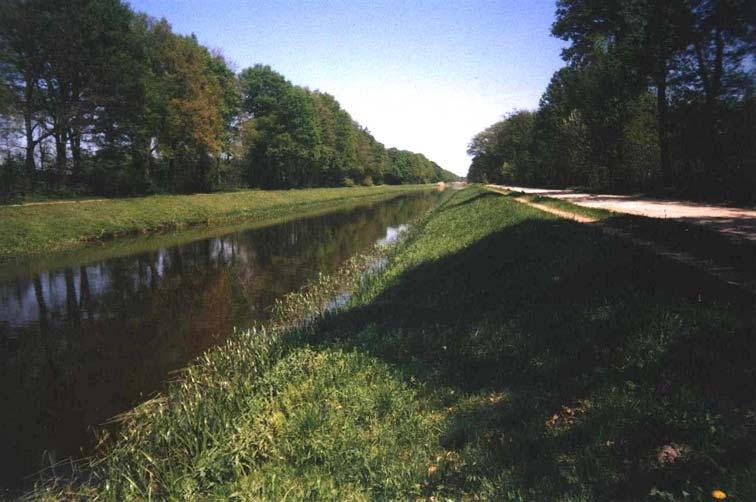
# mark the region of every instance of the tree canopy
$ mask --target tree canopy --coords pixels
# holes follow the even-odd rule
[[[517,112],[473,138],[469,149],[473,157],[469,179],[556,186],[577,185],[616,190],[672,190],[742,199],[752,197],[756,183],[756,122],[753,117],[756,110],[756,6],[746,0],[632,0],[628,1],[558,0],[552,34],[569,42],[562,55],[568,65],[555,73],[542,98],[539,109],[533,112]]]
[[[410,183],[424,183],[454,180],[456,176],[442,169],[421,154],[393,149],[387,149],[364,128],[354,121],[332,95],[295,86],[267,66],[257,65],[240,73],[242,93],[242,109],[241,126],[244,131],[244,147],[247,154],[246,172],[251,184],[266,187],[343,185],[385,183],[393,184]]]
[[[0,113],[5,149],[1,153],[2,191],[61,189],[108,194],[203,191],[241,186],[280,188],[385,183],[425,183],[457,178],[422,156],[411,152],[391,153],[343,109],[332,95],[295,86],[268,66],[258,65],[236,73],[223,55],[200,44],[194,35],[177,35],[165,19],[157,20],[134,11],[122,0],[76,0],[67,3],[50,0],[8,0],[0,5]]]

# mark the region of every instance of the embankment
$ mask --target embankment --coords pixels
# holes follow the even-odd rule
[[[130,234],[172,229],[195,225],[217,225],[243,219],[261,219],[278,218],[303,211],[334,208],[359,201],[384,198],[414,191],[433,188],[429,185],[411,185],[407,186],[389,186],[268,191],[255,190],[221,193],[186,195],[159,195],[147,197],[75,201],[15,206],[0,206],[0,261],[6,261],[13,258],[65,250],[99,240]]]

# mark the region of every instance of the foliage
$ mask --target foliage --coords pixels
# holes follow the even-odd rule
[[[469,150],[474,157],[470,170],[471,180],[558,186],[577,185],[618,191],[637,190],[675,190],[694,195],[745,199],[752,198],[756,169],[753,141],[745,139],[756,135],[752,119],[754,103],[754,59],[756,11],[749,2],[738,0],[703,0],[694,2],[642,0],[626,2],[583,0],[560,0],[557,5],[557,17],[551,32],[571,44],[562,53],[569,65],[556,72],[544,94],[532,125],[521,122],[521,111],[474,137]],[[514,155],[511,144],[519,145]]]
[[[294,86],[268,66],[258,65],[242,72],[240,76],[245,116],[241,127],[245,130],[244,148],[247,153],[247,176],[252,185],[272,188],[288,186],[303,187],[316,186],[421,183],[457,180],[456,175],[444,170],[420,154],[394,149],[386,149],[367,130],[356,123],[331,95]]]
[[[511,114],[507,120],[496,123],[474,137],[469,146],[468,153],[473,159],[468,177],[472,181],[494,181],[510,179],[524,179],[528,177],[531,164],[530,154],[535,114],[527,111],[519,111]]]

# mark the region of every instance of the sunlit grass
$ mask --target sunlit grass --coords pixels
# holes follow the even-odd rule
[[[569,201],[548,197],[533,195],[529,196],[526,196],[526,200],[570,213],[588,217],[597,220],[603,220],[617,214],[611,211],[599,208],[588,207],[570,203]]]

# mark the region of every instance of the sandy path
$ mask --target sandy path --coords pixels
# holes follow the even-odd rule
[[[705,226],[721,232],[756,241],[756,208],[744,208],[677,200],[660,199],[639,195],[610,195],[582,193],[570,190],[559,190],[528,188],[502,185],[492,185],[502,189],[565,200],[576,205],[656,218],[669,218]]]

